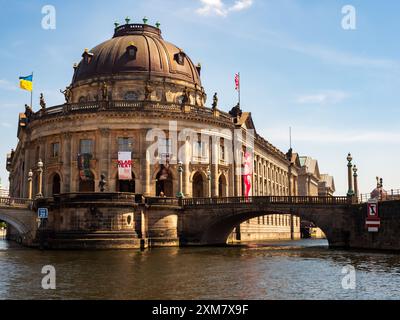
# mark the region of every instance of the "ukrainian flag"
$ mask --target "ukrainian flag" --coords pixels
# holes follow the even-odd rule
[[[20,88],[28,91],[32,91],[33,89],[33,74],[25,77],[19,77],[20,83]]]

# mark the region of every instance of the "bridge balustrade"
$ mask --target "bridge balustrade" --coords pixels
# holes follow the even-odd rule
[[[31,205],[32,204],[32,200],[20,198],[4,197],[0,197],[0,204],[1,206],[14,207],[27,207]]]
[[[400,189],[393,189],[385,193],[381,194],[378,198],[379,201],[387,201],[400,200]],[[364,203],[369,202],[367,201],[371,199],[371,194],[361,194],[359,197],[359,201],[360,203]]]
[[[335,197],[291,196],[269,196],[265,197],[264,196],[260,197],[235,197],[213,198],[194,198],[180,199],[180,204],[185,207],[192,206],[203,205],[201,206],[207,205],[211,206],[218,205],[241,204],[289,204],[322,205],[343,205],[351,203],[351,198],[345,197]]]

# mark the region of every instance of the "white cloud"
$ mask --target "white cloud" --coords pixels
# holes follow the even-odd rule
[[[349,97],[349,96],[350,95],[345,92],[341,91],[337,91],[331,90],[332,91],[327,91],[319,93],[313,94],[302,95],[300,96],[296,99],[296,103],[301,104],[319,104],[323,105],[330,104],[335,104],[340,102]]]
[[[253,4],[253,0],[237,0],[233,6],[228,9],[231,11],[240,11],[244,10],[248,8]]]
[[[9,91],[13,91],[17,89],[17,85],[8,81],[9,80],[0,79],[0,89]]]
[[[235,11],[236,12],[244,10],[248,8],[253,4],[253,0],[238,0],[233,4],[231,6],[227,6],[222,0],[200,0],[203,6],[196,10],[197,13],[204,16],[209,15],[215,14],[219,16],[223,16],[223,17],[227,16],[229,12]]]

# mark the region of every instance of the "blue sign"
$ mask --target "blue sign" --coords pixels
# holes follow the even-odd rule
[[[38,218],[43,219],[47,219],[48,217],[48,209],[46,208],[39,208],[38,211]]]

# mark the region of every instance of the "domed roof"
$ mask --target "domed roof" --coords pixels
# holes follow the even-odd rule
[[[174,45],[163,40],[160,29],[146,24],[126,24],[116,28],[113,38],[102,43],[91,50],[86,49],[82,56],[82,61],[76,66],[72,84],[73,85],[82,80],[86,80],[105,76],[128,75],[140,75],[170,78],[186,81],[201,87],[200,74],[200,70],[181,49]]]

